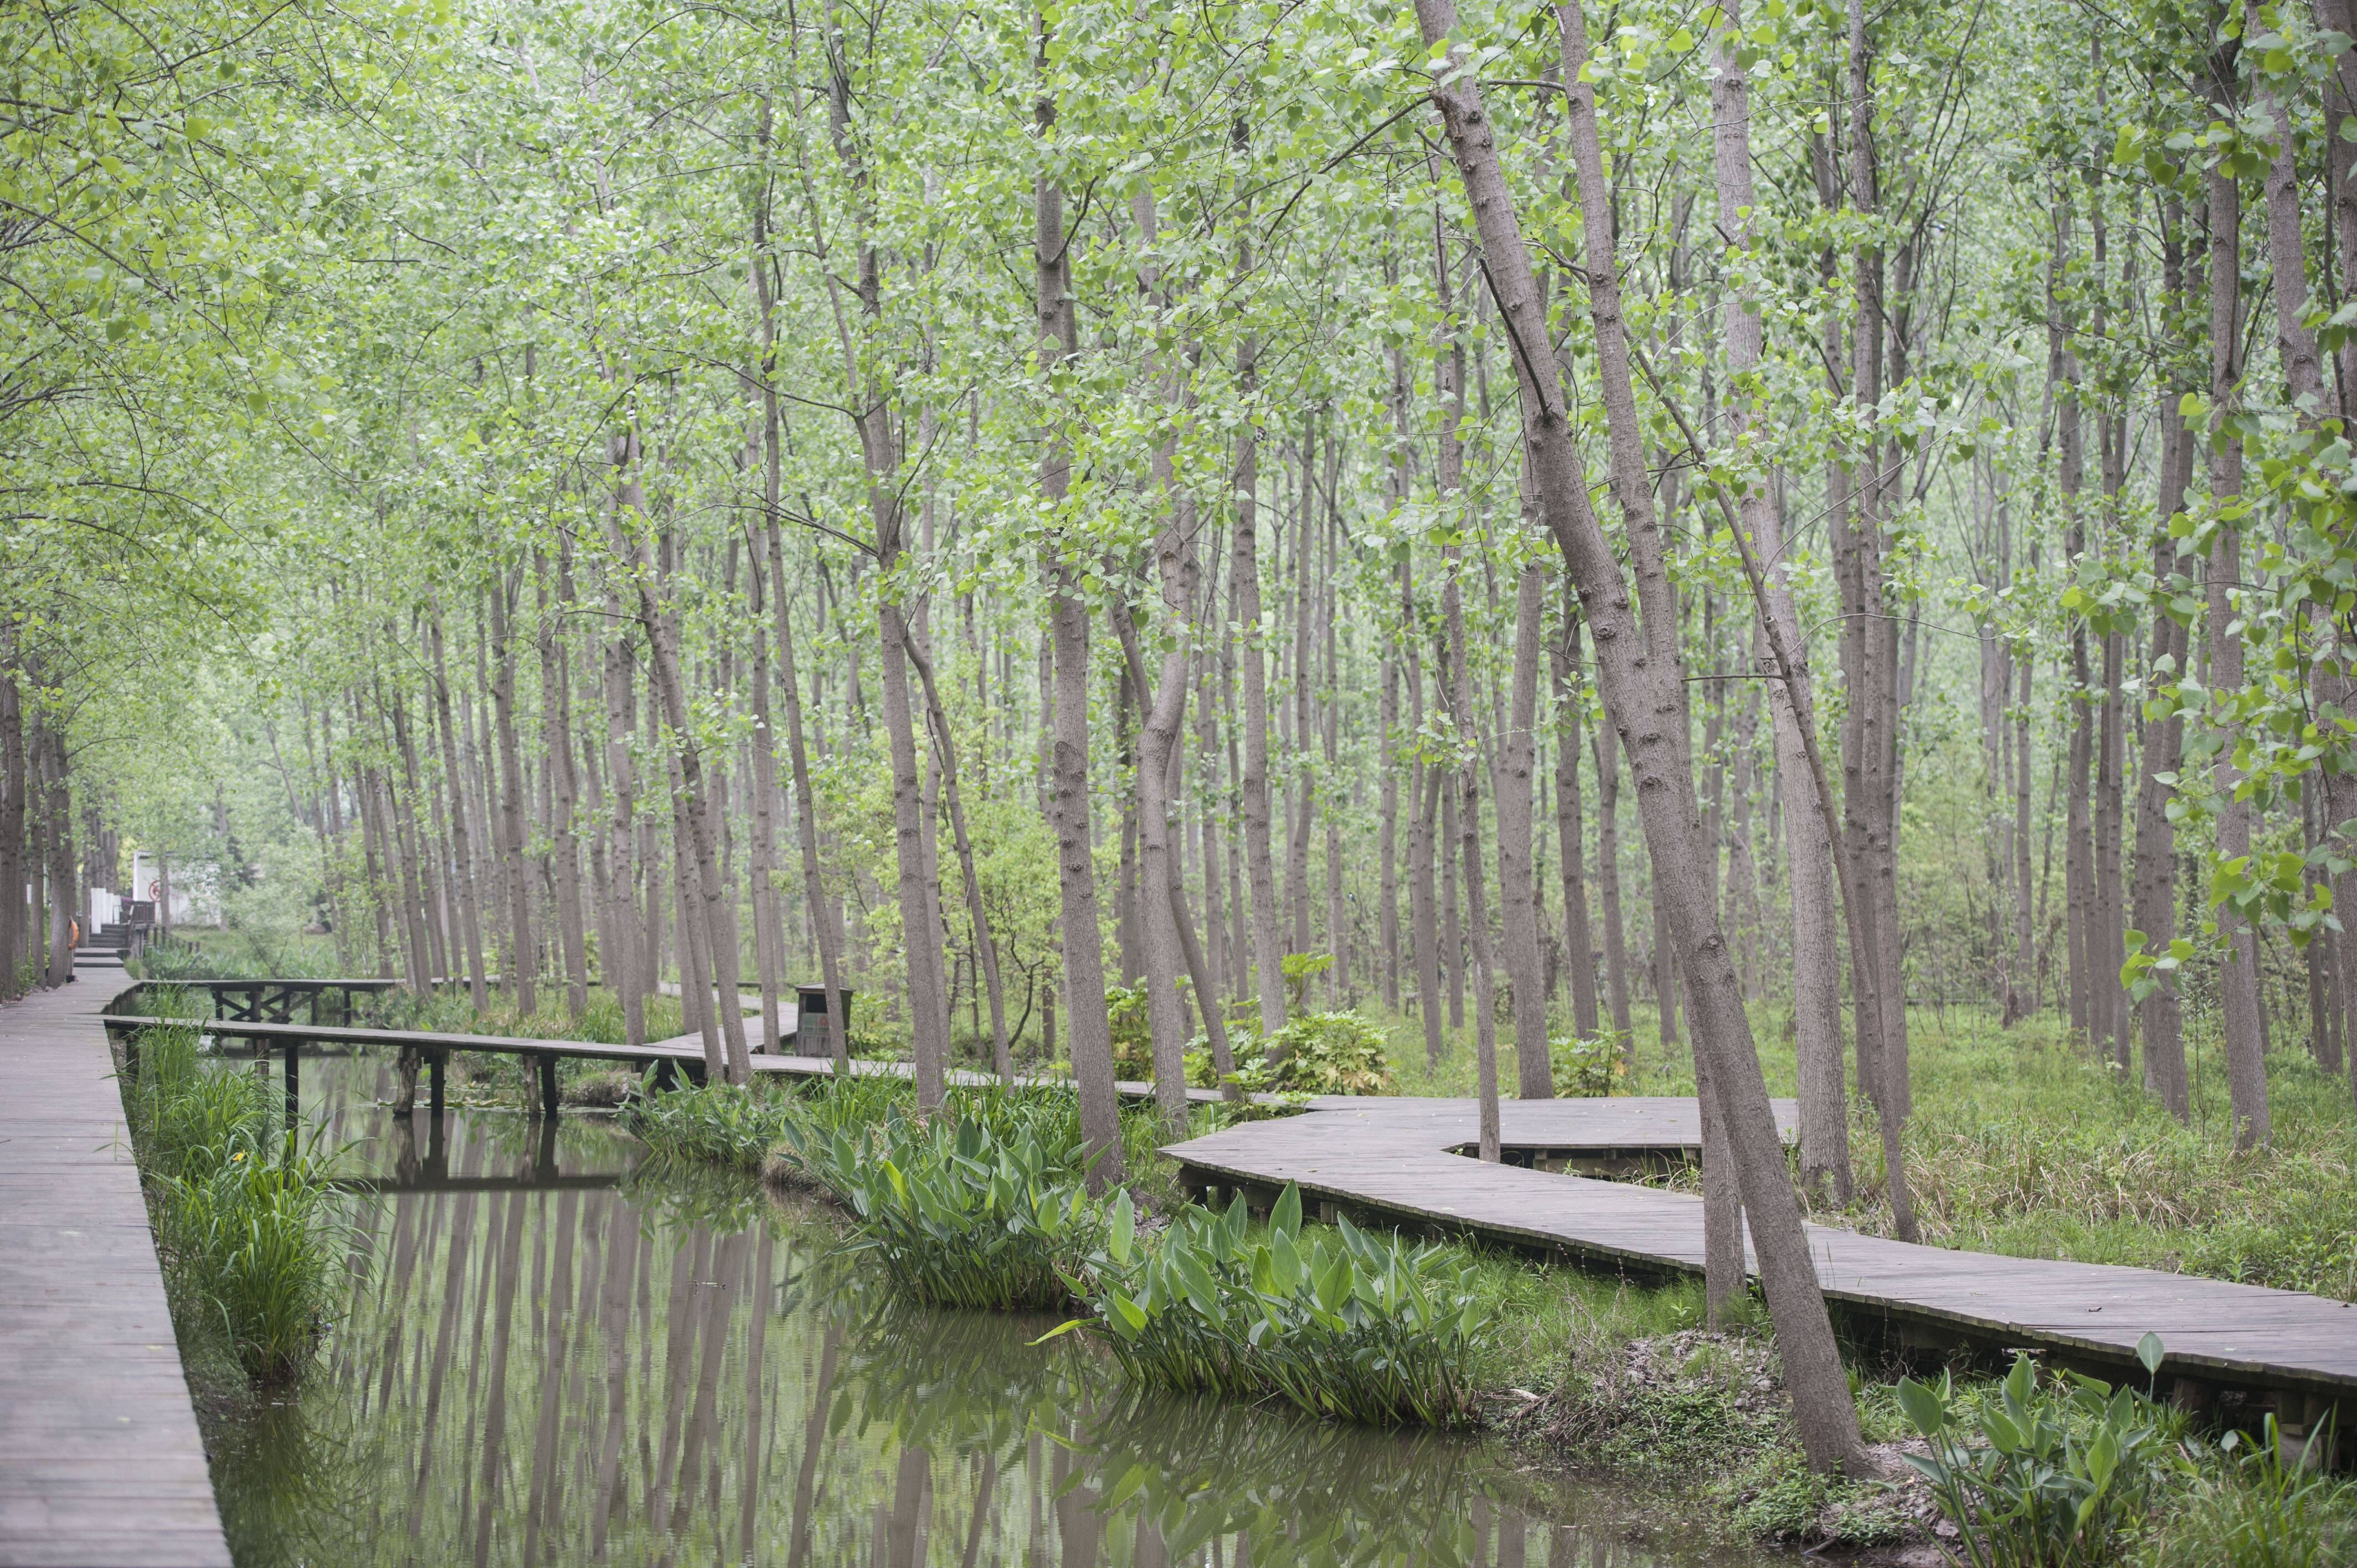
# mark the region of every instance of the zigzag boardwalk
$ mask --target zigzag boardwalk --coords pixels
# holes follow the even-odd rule
[[[230,1562],[172,1326],[100,1013],[120,972],[89,967],[77,983],[0,1007],[0,1568],[225,1568]]]
[[[2308,1294],[2128,1267],[2015,1258],[1899,1242],[1813,1225],[1808,1230],[1822,1286],[1853,1328],[1874,1327],[1908,1345],[2035,1348],[2142,1381],[2134,1349],[2147,1330],[2165,1342],[2161,1383],[2197,1409],[2230,1390],[2273,1407],[2287,1439],[2305,1439],[2330,1408],[2357,1409],[2357,1307]],[[1479,1130],[1473,1101],[1321,1100],[1308,1115],[1242,1125],[1166,1149],[1193,1188],[1243,1188],[1259,1197],[1297,1181],[1306,1198],[1383,1223],[1467,1235],[1645,1272],[1700,1272],[1704,1259],[1700,1198],[1681,1193],[1478,1161],[1453,1152],[1474,1144]],[[1614,1099],[1502,1102],[1501,1140],[1512,1151],[1627,1151],[1698,1142],[1693,1100]]]

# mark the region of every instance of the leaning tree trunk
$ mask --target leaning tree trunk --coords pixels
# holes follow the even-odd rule
[[[1791,688],[1802,671],[1779,658],[1766,667],[1778,677],[1769,682],[1778,780],[1790,842],[1788,863],[1794,940],[1794,1004],[1803,1187],[1846,1206],[1853,1189],[1845,1097],[1834,891],[1835,840],[1831,803],[1819,795],[1824,781],[1800,725],[1811,704]],[[1739,18],[1738,0],[1724,0],[1713,89],[1715,178],[1720,232],[1747,250],[1752,245],[1753,186],[1748,77],[1733,52]],[[1763,354],[1763,328],[1756,299],[1739,291],[1729,295],[1725,309],[1728,431],[1739,449],[1755,437],[1761,414],[1747,387]],[[1804,658],[1805,648],[1788,575],[1779,570],[1767,577],[1756,610],[1760,639]],[[1769,564],[1783,561],[1781,517],[1766,484],[1745,485],[1736,523]]]
[[[1527,345],[1549,340],[1537,287],[1478,87],[1468,70],[1445,76],[1431,92],[1472,207],[1505,329],[1524,348],[1516,357],[1526,449],[1545,516],[1577,582],[1598,650],[1599,682],[1609,711],[1628,738],[1657,875],[1673,889],[1673,910],[1695,1004],[1696,1036],[1710,1063],[1803,1441],[1813,1465],[1824,1471],[1854,1466],[1860,1456],[1857,1415],[1818,1283],[1733,967],[1701,874],[1694,782],[1673,729],[1685,709],[1676,658],[1656,656],[1631,614],[1629,586],[1588,504],[1585,474],[1555,378],[1534,376]],[[1418,0],[1418,15],[1426,45],[1442,46],[1458,27],[1453,0]],[[1567,70],[1576,133],[1591,149],[1597,145],[1593,94]],[[1570,5],[1559,10],[1567,38],[1584,57],[1584,19]],[[1595,252],[1598,278],[1612,277],[1609,244]],[[1654,637],[1673,638],[1675,625],[1647,617]],[[1644,597],[1666,598],[1664,580],[1644,585]],[[1600,210],[1601,182],[1590,186],[1592,207]],[[1660,564],[1648,557],[1639,570],[1654,576]]]

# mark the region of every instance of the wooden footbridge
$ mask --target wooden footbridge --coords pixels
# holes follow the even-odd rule
[[[1654,1275],[1701,1273],[1704,1244],[1700,1197],[1655,1187],[1562,1173],[1564,1166],[1619,1168],[1700,1143],[1694,1099],[1508,1100],[1501,1104],[1501,1139],[1514,1163],[1488,1165],[1464,1155],[1478,1144],[1478,1103],[1469,1100],[1340,1098],[1317,1101],[1305,1115],[1239,1125],[1165,1149],[1194,1191],[1243,1191],[1255,1205],[1272,1200],[1288,1181],[1328,1218],[1340,1211],[1372,1226],[1469,1238],[1606,1268]],[[2224,1402],[2223,1415],[2255,1431],[2261,1412],[2273,1411],[2288,1446],[2302,1447],[2337,1411],[2342,1430],[2357,1425],[2357,1306],[2308,1294],[2137,1268],[2002,1256],[1901,1242],[1819,1224],[1807,1230],[1821,1285],[1851,1336],[1914,1349],[2032,1349],[2113,1378],[2144,1381],[2135,1347],[2150,1331],[2166,1346],[2159,1383],[2197,1412]]]
[[[700,1034],[690,1034],[640,1045],[366,1027],[345,1023],[350,1015],[351,995],[392,987],[392,981],[328,979],[311,981],[174,981],[169,988],[210,993],[221,1016],[191,1018],[152,1015],[144,1011],[145,985],[124,990],[102,1016],[106,1029],[129,1051],[143,1029],[185,1022],[217,1038],[248,1041],[256,1058],[279,1057],[289,1109],[298,1106],[302,1052],[323,1046],[366,1047],[418,1051],[426,1080],[428,1112],[438,1116],[445,1110],[448,1058],[460,1052],[511,1056],[525,1061],[533,1071],[536,1090],[531,1108],[536,1115],[555,1115],[560,1099],[558,1062],[568,1059],[598,1061],[657,1073],[658,1084],[703,1083],[708,1068]],[[748,1058],[754,1074],[799,1079],[830,1077],[838,1069],[831,1057],[759,1049]],[[853,1058],[846,1066],[852,1076],[909,1076],[909,1063]],[[952,1069],[945,1077],[953,1087],[979,1087],[998,1083],[996,1074]],[[1146,1101],[1156,1093],[1150,1081],[1119,1080],[1114,1089],[1125,1099]],[[1015,1081],[1024,1086],[1069,1085],[1068,1078],[1024,1075]],[[1189,1089],[1189,1101],[1212,1104],[1224,1097],[1217,1089]],[[777,1047],[796,1037],[795,1015],[782,1018]],[[291,1019],[296,1006],[303,1006],[317,1021]]]

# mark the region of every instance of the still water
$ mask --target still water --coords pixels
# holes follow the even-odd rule
[[[1132,1568],[1361,1564],[1625,1567],[1764,1562],[1757,1553],[1695,1546],[1694,1533],[1615,1493],[1525,1473],[1496,1444],[1340,1428],[1223,1402],[1128,1396],[1107,1362],[1075,1337],[1030,1345],[1055,1320],[912,1310],[887,1298],[872,1268],[845,1252],[823,1214],[741,1184],[641,1167],[644,1150],[601,1118],[568,1113],[545,1130],[511,1112],[452,1109],[439,1138],[390,1116],[391,1072],[379,1058],[307,1061],[305,1109],[373,1185],[352,1199],[355,1290],[317,1369],[294,1396],[208,1424],[224,1517],[240,1565],[778,1564],[782,1568]]]

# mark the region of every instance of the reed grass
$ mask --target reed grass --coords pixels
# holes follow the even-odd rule
[[[740,1088],[719,1082],[658,1091],[653,1087],[653,1069],[650,1069],[626,1114],[628,1127],[662,1158],[682,1162],[707,1162],[750,1173],[759,1171],[787,1135],[790,1102],[760,1087]]]
[[[275,1126],[279,1099],[265,1083],[248,1072],[210,1069],[202,1058],[197,1027],[181,1024],[142,1031],[126,1105],[176,1315],[204,1334],[217,1334],[249,1379],[283,1382],[303,1370],[331,1319],[343,1285],[343,1218],[331,1181],[334,1157],[320,1147],[320,1133]]]

